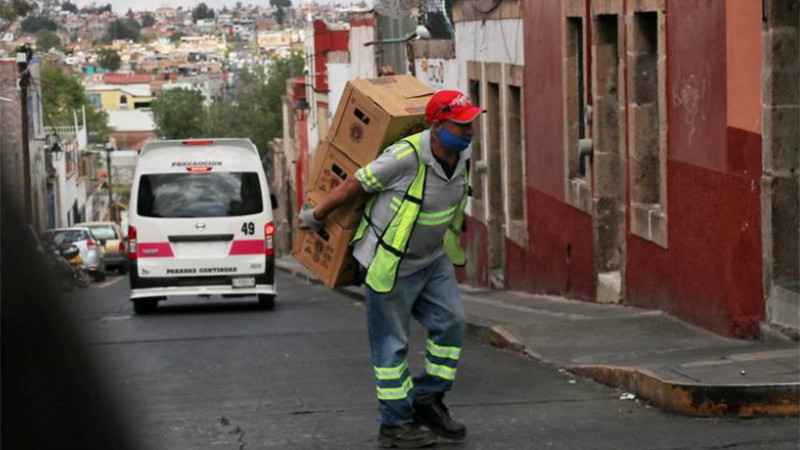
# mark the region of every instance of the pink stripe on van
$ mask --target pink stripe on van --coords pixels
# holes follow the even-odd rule
[[[137,253],[139,258],[150,257],[174,257],[173,251],[169,242],[164,242],[162,243],[138,243],[138,249]]]
[[[234,241],[229,254],[230,256],[237,255],[259,255],[264,253],[264,239],[260,240],[236,240]]]

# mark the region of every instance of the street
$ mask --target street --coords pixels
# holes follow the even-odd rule
[[[253,298],[172,298],[151,315],[133,315],[127,278],[109,274],[108,280],[65,297],[90,354],[96,361],[131,433],[145,449],[229,448],[234,449],[356,449],[377,447],[377,404],[367,343],[363,305],[356,301],[278,271],[276,310],[259,311]],[[797,449],[800,436],[797,419],[698,419],[668,414],[636,401],[620,400],[620,392],[511,352],[495,349],[469,337],[463,353],[454,392],[447,399],[454,417],[468,425],[468,438],[464,444],[439,444],[445,448],[482,449],[598,449]],[[421,368],[425,338],[417,325],[411,345],[412,367]]]

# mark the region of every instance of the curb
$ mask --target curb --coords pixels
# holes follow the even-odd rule
[[[800,383],[769,385],[703,385],[676,383],[661,379],[649,369],[634,367],[602,366],[562,366],[550,361],[528,348],[511,332],[502,326],[478,317],[467,315],[467,334],[495,347],[516,352],[538,361],[631,393],[666,411],[689,416],[702,417],[737,416],[741,418],[760,416],[800,416]],[[309,273],[298,271],[276,263],[275,268],[303,279],[311,284],[322,285],[321,281]],[[333,289],[338,293],[363,302],[364,296],[360,289],[352,287]]]
[[[606,385],[623,389],[645,399],[654,405],[669,412],[698,417],[735,416],[746,418],[758,416],[800,416],[800,384],[754,385],[705,385],[676,383],[663,380],[646,368],[603,366],[568,366],[564,368],[573,373],[591,378]]]

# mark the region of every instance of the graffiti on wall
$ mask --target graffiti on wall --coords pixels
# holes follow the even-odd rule
[[[688,145],[691,147],[694,136],[697,130],[707,118],[708,110],[708,85],[710,77],[710,67],[707,62],[703,66],[703,70],[699,73],[690,73],[686,74],[682,73],[682,68],[679,67],[678,82],[672,93],[673,105],[684,110],[684,122],[688,129]]]

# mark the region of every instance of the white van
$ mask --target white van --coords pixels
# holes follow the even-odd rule
[[[168,296],[204,296],[215,295],[234,296],[255,295],[263,309],[273,309],[276,292],[274,280],[274,228],[272,216],[274,197],[270,195],[267,181],[257,149],[249,139],[215,139],[211,140],[156,141],[145,144],[137,163],[129,210],[129,248],[131,296],[136,313],[150,312]]]

